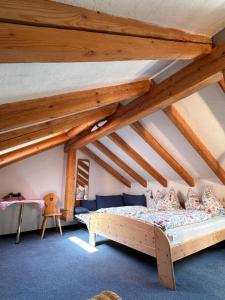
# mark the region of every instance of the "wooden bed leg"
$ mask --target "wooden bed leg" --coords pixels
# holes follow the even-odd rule
[[[96,246],[96,234],[91,232],[89,232],[89,244],[94,247]]]
[[[174,273],[173,263],[171,254],[171,250],[169,241],[167,237],[161,229],[156,226],[155,227],[155,243],[156,255],[158,272],[160,283],[164,286],[172,290],[176,290],[175,278]]]

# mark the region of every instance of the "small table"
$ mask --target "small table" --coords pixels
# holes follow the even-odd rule
[[[24,205],[27,204],[33,203],[38,205],[40,210],[44,211],[45,204],[44,200],[17,200],[13,201],[0,201],[0,210],[3,211],[8,207],[14,204],[19,204],[20,206],[19,214],[18,217],[18,221],[16,237],[16,244],[19,244],[20,242],[21,224],[22,226],[23,215]]]

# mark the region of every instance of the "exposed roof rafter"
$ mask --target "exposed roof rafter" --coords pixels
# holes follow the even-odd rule
[[[135,171],[131,168],[121,159],[108,149],[105,145],[98,141],[93,142],[93,144],[94,146],[111,160],[122,169],[136,181],[142,185],[143,187],[147,187],[147,181],[142,177]]]
[[[177,160],[173,158],[173,157],[157,140],[150,132],[150,131],[145,128],[141,123],[137,121],[137,122],[131,124],[132,129],[140,136],[141,136],[143,140],[155,150],[161,157],[163,159],[167,162],[176,173],[180,175],[189,186],[193,186],[195,185],[193,177],[179,164]]]
[[[208,165],[215,174],[220,180],[224,185],[225,183],[225,171],[220,165],[213,155],[197,135],[191,127],[182,116],[180,112],[178,111],[174,105],[173,105],[169,107],[164,111],[169,118],[183,135],[193,147],[199,154],[202,158]]]

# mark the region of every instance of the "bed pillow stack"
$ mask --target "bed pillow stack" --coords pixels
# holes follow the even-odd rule
[[[187,209],[202,210],[213,215],[218,215],[222,212],[224,212],[224,209],[222,204],[218,198],[217,198],[213,189],[211,186],[206,186],[203,192],[201,198],[196,192],[191,189],[189,189],[187,195],[187,199],[185,202],[185,208]]]
[[[123,197],[124,196],[120,195],[104,196],[96,195],[96,199],[97,209],[103,208],[116,207],[123,206]]]
[[[157,210],[164,210],[179,209],[181,208],[180,203],[178,199],[177,194],[174,189],[175,188],[170,188],[169,192],[168,193],[165,191],[157,191],[155,199],[156,207]]]
[[[146,206],[146,199],[145,195],[132,195],[124,193],[123,196],[123,201],[125,206]]]

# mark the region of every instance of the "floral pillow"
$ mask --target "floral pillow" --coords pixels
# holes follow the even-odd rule
[[[164,197],[159,199],[156,205],[157,210],[164,210],[177,209],[181,208],[180,203],[178,199],[177,195],[174,189],[175,188],[171,188],[168,193],[166,193]]]
[[[146,200],[147,208],[155,210],[153,209],[156,209],[156,204],[155,199],[154,199],[152,190],[148,189],[150,190],[146,190],[145,194]]]
[[[191,189],[189,189],[187,195],[187,200],[185,202],[185,208],[188,209],[193,209],[202,210],[204,209],[203,204],[200,197],[196,192]]]
[[[204,191],[202,195],[202,200],[204,208],[204,210],[208,213],[212,214],[213,215],[218,215],[223,212],[224,212],[224,210],[223,206],[219,200],[216,196],[212,187],[208,186],[207,186]]]

